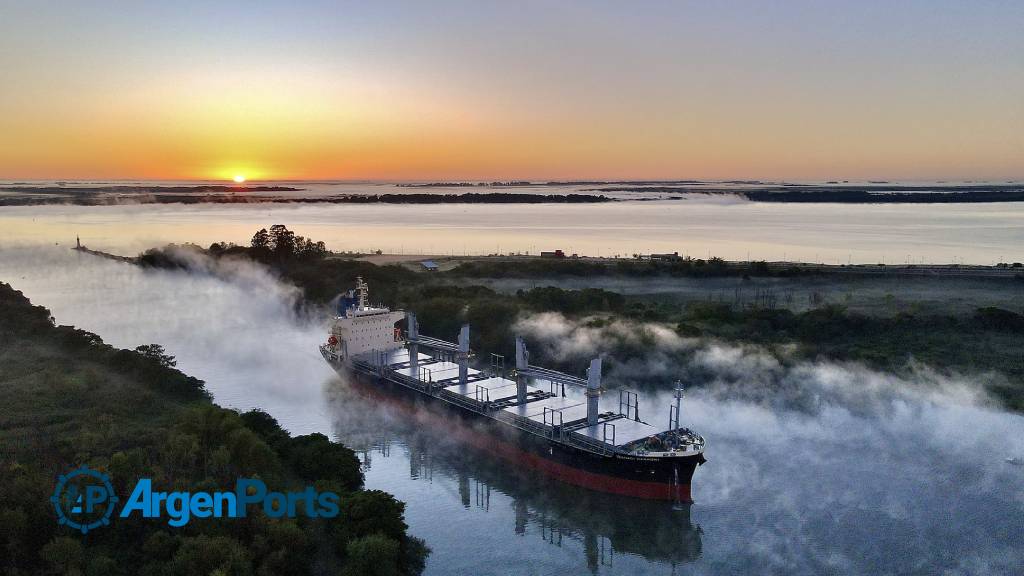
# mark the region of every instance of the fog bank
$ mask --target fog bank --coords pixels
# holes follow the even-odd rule
[[[149,343],[159,343],[178,360],[178,369],[203,380],[221,406],[243,409],[262,407],[275,415],[294,434],[328,429],[327,415],[318,403],[324,384],[334,373],[321,360],[316,348],[326,328],[322,317],[301,318],[295,313],[298,290],[279,281],[260,266],[242,262],[210,264],[203,273],[145,269],[56,247],[0,248],[0,281],[8,282],[36,303],[50,309],[58,324],[68,324],[97,334],[116,347],[130,348]]]

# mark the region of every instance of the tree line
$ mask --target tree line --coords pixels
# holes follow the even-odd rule
[[[360,463],[353,451],[321,434],[291,436],[267,413],[257,410],[241,413],[213,405],[202,381],[177,371],[174,358],[157,344],[124,351],[113,347],[94,334],[68,326],[57,326],[47,309],[34,305],[9,285],[0,283],[0,422],[0,573],[7,575],[64,574],[91,576],[181,576],[206,573],[227,576],[318,574],[412,576],[422,571],[428,551],[423,542],[408,535],[403,503],[384,492],[364,489]],[[117,494],[124,498],[136,478],[151,478],[155,489],[163,491],[229,489],[238,477],[259,477],[274,491],[295,491],[309,485],[341,495],[341,514],[335,518],[270,518],[258,507],[241,519],[206,519],[172,530],[164,519],[120,518],[85,535],[59,525],[50,499],[57,476],[81,464],[108,474]]]

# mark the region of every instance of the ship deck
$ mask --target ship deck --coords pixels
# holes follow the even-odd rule
[[[451,361],[444,352],[435,357],[419,352],[417,366],[411,365],[409,349],[401,348],[384,352],[376,351],[352,357],[352,363],[357,369],[377,374],[399,384],[439,398],[445,401],[518,427],[527,431],[582,448],[602,453],[622,453],[626,444],[658,434],[660,430],[648,424],[626,416],[618,411],[601,410],[597,425],[586,426],[587,408],[585,398],[574,395],[566,397],[559,382],[538,378],[528,378],[525,402],[517,402],[517,381],[468,367],[466,383],[459,383],[459,364]]]

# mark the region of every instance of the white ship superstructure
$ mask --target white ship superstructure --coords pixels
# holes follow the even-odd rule
[[[400,334],[395,328],[395,324],[405,318],[405,313],[400,311],[394,312],[385,307],[376,307],[368,304],[368,287],[361,277],[357,279],[356,289],[350,291],[339,299],[338,313],[331,327],[327,345],[329,351],[337,356],[339,361],[346,361],[352,358],[372,351],[385,352],[401,348],[405,345]]]

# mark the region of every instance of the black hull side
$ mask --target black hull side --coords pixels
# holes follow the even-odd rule
[[[452,438],[520,466],[524,465],[566,482],[598,491],[649,499],[692,502],[690,484],[695,468],[704,461],[703,454],[663,458],[630,456],[621,454],[603,455],[585,450],[523,430],[375,375],[362,373],[347,367],[332,365],[336,371],[352,380],[359,389],[370,395],[382,395],[427,408],[416,413],[429,421],[425,424],[441,429]]]

